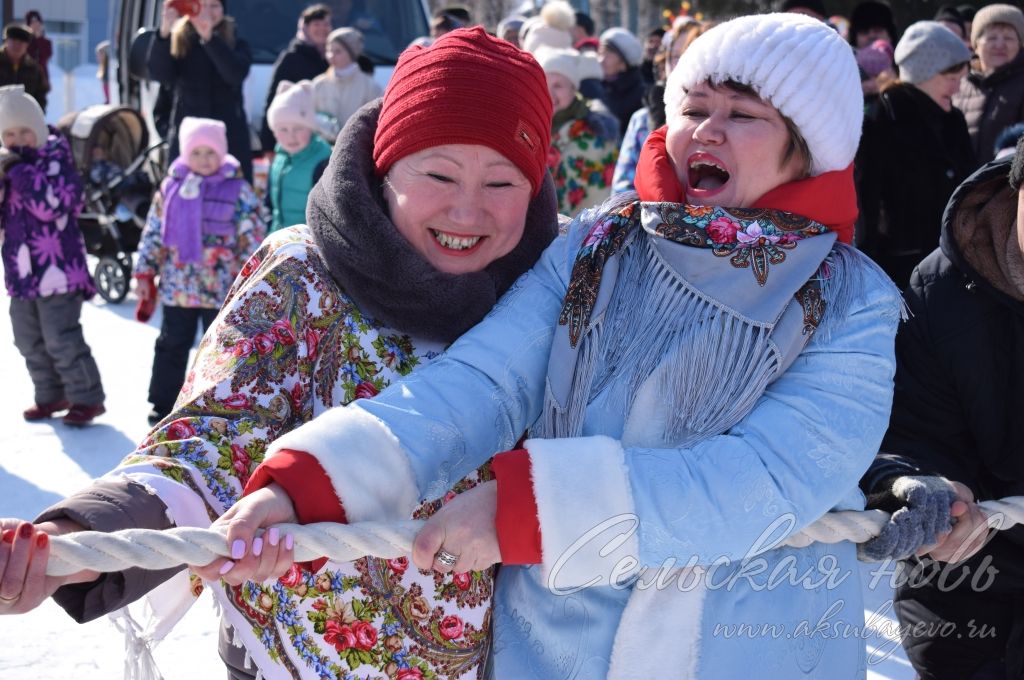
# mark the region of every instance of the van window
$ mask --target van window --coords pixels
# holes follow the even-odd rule
[[[330,0],[324,3],[332,9],[332,23],[335,28],[350,26],[360,29],[365,36],[365,54],[377,65],[394,65],[400,53],[416,38],[430,33],[421,0]],[[228,3],[229,13],[237,23],[239,36],[249,43],[255,63],[273,63],[296,34],[299,16],[304,8],[315,3],[309,0],[232,0]]]

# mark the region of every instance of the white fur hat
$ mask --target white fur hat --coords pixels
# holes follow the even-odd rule
[[[751,87],[782,114],[793,121],[808,145],[811,156],[811,172],[813,176],[846,168],[852,163],[858,147],[863,119],[863,99],[858,69],[852,49],[837,32],[821,21],[797,13],[775,13],[739,17],[716,26],[695,40],[683,55],[668,79],[665,96],[667,117],[670,122],[679,116],[685,91],[702,82],[720,83],[731,80]]]
[[[558,49],[544,47],[538,50],[534,56],[546,73],[558,73],[569,79],[578,91],[582,80],[592,78],[600,79],[602,75],[601,67],[596,55],[592,53],[582,53],[572,48]]]
[[[320,126],[317,124],[312,82],[308,80],[304,80],[294,83],[283,79],[279,84],[274,98],[267,110],[267,118],[271,130],[280,125],[288,123],[298,124],[307,127],[315,132],[320,132]]]
[[[36,136],[36,146],[41,148],[46,142],[49,134],[43,111],[37,101],[25,91],[24,86],[19,84],[0,87],[0,133],[12,128],[25,127],[32,129]]]

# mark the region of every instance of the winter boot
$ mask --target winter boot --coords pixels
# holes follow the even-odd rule
[[[66,425],[74,427],[83,427],[91,424],[94,418],[106,412],[103,404],[93,404],[89,405],[81,404],[74,404],[70,408],[67,414],[63,417],[62,422]]]
[[[57,412],[67,410],[71,405],[65,398],[57,401],[41,404],[36,404],[24,411],[23,416],[26,421],[37,421],[51,418]]]

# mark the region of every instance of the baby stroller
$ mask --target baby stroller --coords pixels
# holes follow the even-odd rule
[[[106,301],[117,303],[124,299],[128,292],[132,269],[131,254],[137,249],[154,190],[163,175],[161,165],[154,152],[166,143],[160,142],[150,147],[147,127],[141,113],[128,107],[111,105],[94,105],[79,111],[66,114],[58,123],[58,128],[68,138],[77,168],[85,181],[85,207],[78,218],[88,253],[98,258],[93,274],[97,290]]]

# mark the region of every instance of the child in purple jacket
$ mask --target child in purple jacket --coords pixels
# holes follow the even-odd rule
[[[83,427],[105,411],[100,374],[82,332],[80,317],[82,303],[96,292],[86,266],[85,247],[76,217],[83,204],[83,182],[75,168],[69,144],[59,132],[46,126],[42,109],[21,85],[0,87],[0,234],[3,240],[2,256],[15,344],[23,356],[34,386],[35,404],[23,412],[28,421],[48,419],[59,411],[67,411],[62,421],[67,425]]]

